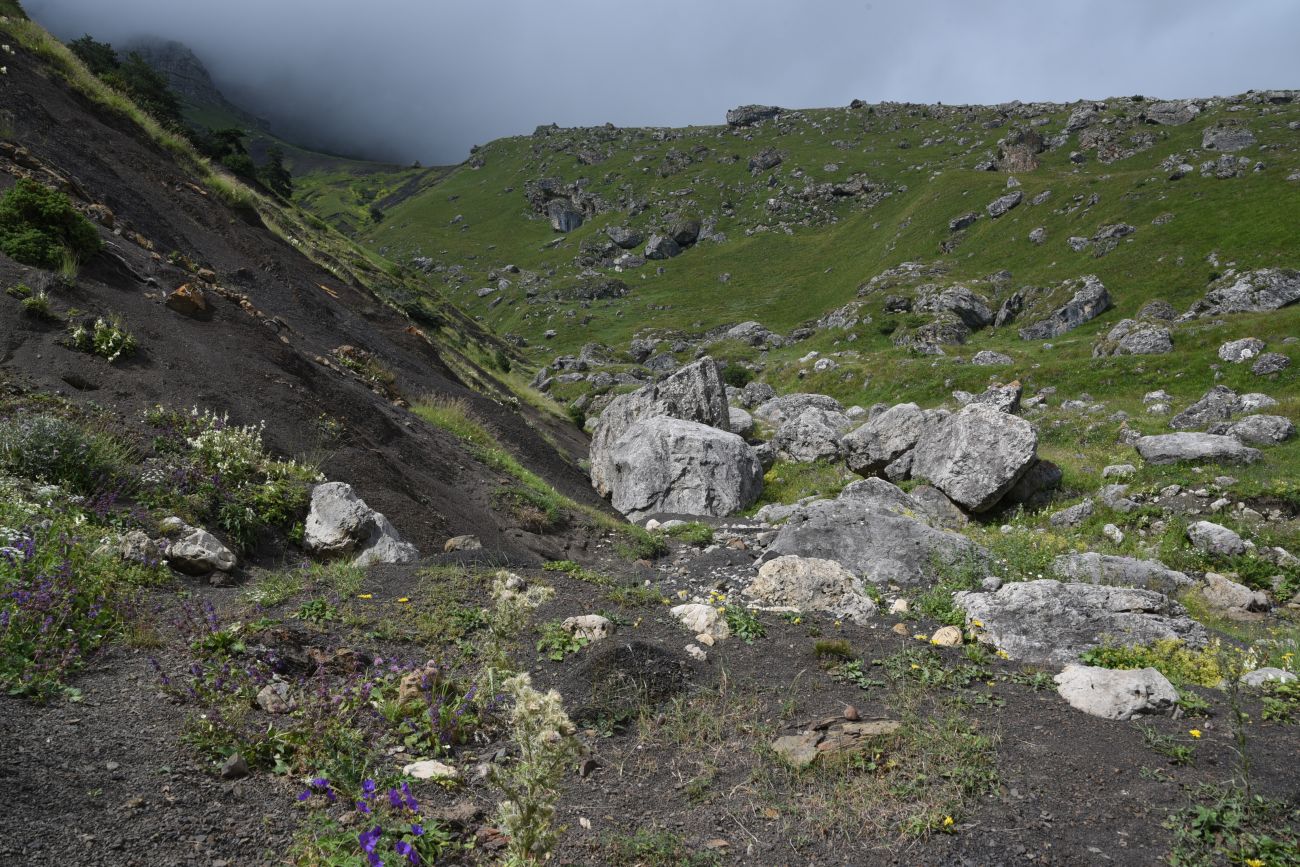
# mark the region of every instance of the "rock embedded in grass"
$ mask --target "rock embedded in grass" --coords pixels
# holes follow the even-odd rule
[[[1259,450],[1245,446],[1234,437],[1192,432],[1184,432],[1140,437],[1134,446],[1145,461],[1152,464],[1170,464],[1180,462],[1206,462],[1239,465],[1251,464],[1261,459],[1263,455]]]

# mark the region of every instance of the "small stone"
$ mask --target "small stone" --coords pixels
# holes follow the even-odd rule
[[[948,647],[960,646],[963,642],[962,632],[958,627],[949,625],[936,630],[930,639],[932,644],[939,646]]]
[[[817,745],[821,736],[814,733],[804,733],[796,735],[789,735],[778,738],[771,744],[771,749],[797,769],[808,767],[816,760],[818,754]]]
[[[455,768],[436,760],[422,760],[403,766],[403,773],[416,779],[425,780],[450,780],[454,781],[460,779],[460,772]]]
[[[903,598],[899,598],[894,600],[891,604],[889,611],[890,614],[901,614],[909,612],[909,603],[907,599]]]
[[[698,661],[705,661],[707,658],[707,653],[697,645],[693,644],[689,644],[685,646],[685,651],[689,656]]]
[[[481,542],[477,536],[468,534],[450,538],[444,545],[444,553],[449,553],[461,551],[480,550],[482,546]]]
[[[703,633],[708,633],[716,639],[724,639],[730,635],[729,627],[725,619],[712,606],[700,603],[688,603],[671,608],[669,612],[694,634]]]
[[[1247,673],[1241,676],[1240,682],[1250,687],[1260,687],[1269,682],[1292,683],[1297,680],[1297,676],[1289,671],[1271,667],[1265,667]]]
[[[842,714],[843,718],[850,721],[856,721],[860,719],[860,715],[858,709],[853,705],[847,705]]]
[[[562,623],[562,627],[577,638],[584,639],[590,642],[600,641],[610,636],[614,631],[614,624],[607,618],[598,614],[591,614],[566,618]]]
[[[256,696],[256,702],[265,712],[273,714],[281,714],[289,712],[294,706],[290,693],[289,684],[283,681],[275,681],[263,687]]]
[[[222,766],[220,773],[222,779],[227,780],[237,780],[245,778],[250,775],[250,769],[245,759],[238,753],[234,753],[228,757]]]
[[[897,623],[892,628],[892,632],[901,636],[905,636],[909,634],[909,629],[905,623]]]

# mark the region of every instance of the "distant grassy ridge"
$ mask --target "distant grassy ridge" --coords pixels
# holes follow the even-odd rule
[[[496,328],[537,340],[550,327],[558,331],[548,350],[568,351],[592,339],[619,345],[647,325],[692,330],[753,318],[776,330],[788,330],[852,299],[860,283],[901,261],[945,262],[949,280],[975,279],[1006,268],[1013,273],[1007,292],[1026,284],[1044,286],[1094,272],[1108,285],[1119,315],[1130,315],[1151,298],[1164,298],[1182,310],[1201,294],[1216,268],[1205,260],[1212,251],[1241,268],[1299,264],[1292,229],[1297,184],[1284,178],[1300,168],[1300,136],[1285,124],[1300,117],[1300,105],[1230,111],[1222,104],[1182,127],[1138,125],[1120,135],[1151,134],[1155,146],[1107,166],[1090,150],[1082,167],[1068,160],[1079,139],[1040,155],[1040,168],[1016,174],[1026,201],[999,220],[984,216],[984,206],[1007,191],[1007,173],[976,171],[972,167],[1021,121],[1014,118],[993,130],[994,108],[978,108],[956,133],[953,120],[928,117],[925,109],[900,110],[889,118],[844,108],[804,110],[788,135],[771,122],[737,134],[717,126],[673,130],[663,142],[650,130],[620,131],[617,141],[585,144],[610,156],[596,165],[581,165],[571,151],[552,147],[575,134],[500,139],[480,149],[481,169],[463,165],[435,186],[396,205],[361,234],[369,247],[401,262],[419,254],[463,269],[472,278],[450,296]],[[539,309],[515,293],[494,309],[474,295],[492,268],[510,263],[532,271],[556,270],[555,283],[577,270],[572,262],[580,244],[615,223],[649,227],[669,208],[715,220],[727,243],[703,242],[680,257],[619,275],[633,288],[624,299],[555,305],[592,320],[579,328],[566,316],[525,318]],[[775,194],[747,171],[747,157],[772,146],[786,156],[777,174],[783,184],[802,187],[795,170],[820,183],[862,173],[893,194],[869,211],[845,203],[834,207],[835,223],[745,235],[745,229],[768,219],[766,200]],[[587,188],[613,202],[625,194],[652,203],[646,214],[629,219],[621,212],[599,215],[549,248],[558,237],[544,220],[533,217],[522,190],[526,181],[546,176],[588,180]],[[1266,165],[1263,171],[1227,180],[1201,177],[1198,171],[1172,182],[1158,164],[1169,155],[1198,151],[1193,164],[1218,155],[1200,151],[1202,129],[1226,117],[1248,123],[1259,142],[1241,153]],[[1073,251],[1065,243],[1069,235],[1092,236],[1102,225],[1129,222],[1138,232],[1105,257]],[[689,153],[697,145],[711,148],[702,160],[667,178],[656,172],[670,148]],[[968,211],[982,214],[954,253],[941,254],[950,219]],[[1063,129],[1069,110],[1061,108],[1039,130],[1049,135]],[[1095,194],[1098,204],[1065,214],[1057,210]],[[1040,225],[1047,233],[1046,244],[1032,245],[1027,234]],[[1028,199],[1050,189],[1048,203],[1031,207]],[[1118,106],[1102,115],[1113,118],[1141,108]],[[1151,220],[1170,211],[1175,217],[1165,225],[1153,226]]]

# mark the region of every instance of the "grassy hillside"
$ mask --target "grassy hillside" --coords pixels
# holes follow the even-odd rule
[[[1046,285],[1095,272],[1113,293],[1118,315],[1130,315],[1151,298],[1165,298],[1181,310],[1201,293],[1215,268],[1206,261],[1211,253],[1242,268],[1294,264],[1292,232],[1298,183],[1285,179],[1300,168],[1300,135],[1287,124],[1300,118],[1300,107],[1239,98],[1213,102],[1198,118],[1178,127],[1141,123],[1147,100],[1110,100],[1089,126],[1037,156],[1039,167],[1023,171],[978,171],[974,166],[997,153],[998,141],[1022,129],[1050,137],[1063,131],[1073,106],[949,107],[886,105],[787,112],[754,128],[699,127],[676,130],[563,130],[492,142],[440,184],[389,209],[385,220],[363,233],[368,244],[398,262],[425,255],[464,274],[449,280],[448,293],[497,329],[537,341],[552,328],[556,350],[574,349],[591,339],[618,345],[646,327],[698,330],[752,318],[783,332],[851,300],[864,280],[904,261],[941,263],[951,280],[970,280],[1007,268],[1013,274],[1003,293],[1027,284]],[[673,211],[697,215],[728,237],[722,244],[706,240],[679,257],[620,274],[632,289],[625,298],[587,303],[549,299],[581,270],[573,261],[584,243],[600,239],[608,226],[626,224],[649,232]],[[1239,153],[1264,167],[1227,180],[1192,172],[1174,182],[1161,163],[1176,155],[1196,166],[1219,155],[1201,149],[1202,130],[1227,117],[1250,126],[1258,143]],[[614,206],[561,236],[525,199],[525,183],[544,177],[586,182],[584,189]],[[509,263],[544,276],[542,291],[533,300],[516,291],[479,299],[474,292],[489,283],[489,273]],[[844,181],[854,176],[866,177],[877,192],[814,206],[797,201],[805,184]],[[1138,230],[1103,258],[1067,247],[1069,236],[1091,237],[1101,226],[1123,221]],[[1112,133],[1117,147],[1146,149],[1106,164],[1079,140],[1100,130]],[[1018,179],[1025,202],[996,221],[983,213],[987,204],[1007,192],[1008,177]],[[939,246],[952,238],[949,221],[969,211],[982,214],[950,253]],[[775,170],[750,173],[748,159],[767,148],[775,148],[785,159]],[[672,152],[685,154],[695,161],[673,171]],[[1037,246],[1027,236],[1036,227],[1044,228],[1047,241]],[[579,162],[579,153],[608,157],[593,166]],[[1052,194],[1043,205],[1028,204],[1046,190]],[[629,203],[644,204],[644,211],[631,217]],[[1151,221],[1168,212],[1174,217],[1160,226]]]

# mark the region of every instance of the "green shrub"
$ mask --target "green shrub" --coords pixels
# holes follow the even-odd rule
[[[0,420],[0,467],[16,476],[33,480],[64,485],[76,493],[89,494],[112,488],[122,480],[131,461],[130,449],[119,439],[91,432],[72,422],[52,415],[34,415]]]
[[[21,305],[25,314],[41,321],[51,322],[58,321],[60,317],[54,310],[46,293],[42,291],[21,300]]]
[[[31,297],[33,293],[32,289],[24,284],[17,284],[6,288],[6,294],[16,299],[23,300]]]
[[[1155,668],[1176,685],[1193,684],[1209,687],[1217,686],[1224,678],[1219,648],[1216,643],[1202,649],[1189,648],[1177,639],[1163,639],[1150,644],[1131,647],[1104,646],[1085,651],[1080,657],[1080,661],[1087,665],[1113,669],[1136,669],[1150,667]]]
[[[133,355],[139,347],[135,337],[127,331],[120,317],[114,316],[109,319],[97,318],[92,325],[78,325],[72,329],[71,336],[73,346],[81,351],[101,356],[111,363],[121,358],[127,358]]]
[[[722,373],[723,382],[729,385],[738,388],[742,388],[754,379],[754,374],[752,370],[740,364],[734,362],[727,365]]]
[[[695,545],[707,545],[712,543],[714,536],[712,528],[702,522],[689,522],[684,524],[673,526],[666,531],[667,535],[684,543]]]
[[[102,243],[93,225],[73,207],[67,196],[31,180],[22,179],[0,199],[0,250],[17,262],[50,270],[60,269],[66,251],[77,259],[84,259],[101,250]]]
[[[622,557],[634,560],[653,560],[667,553],[668,549],[666,540],[662,533],[649,531],[631,524],[622,529],[625,540],[617,545],[617,550]]]

